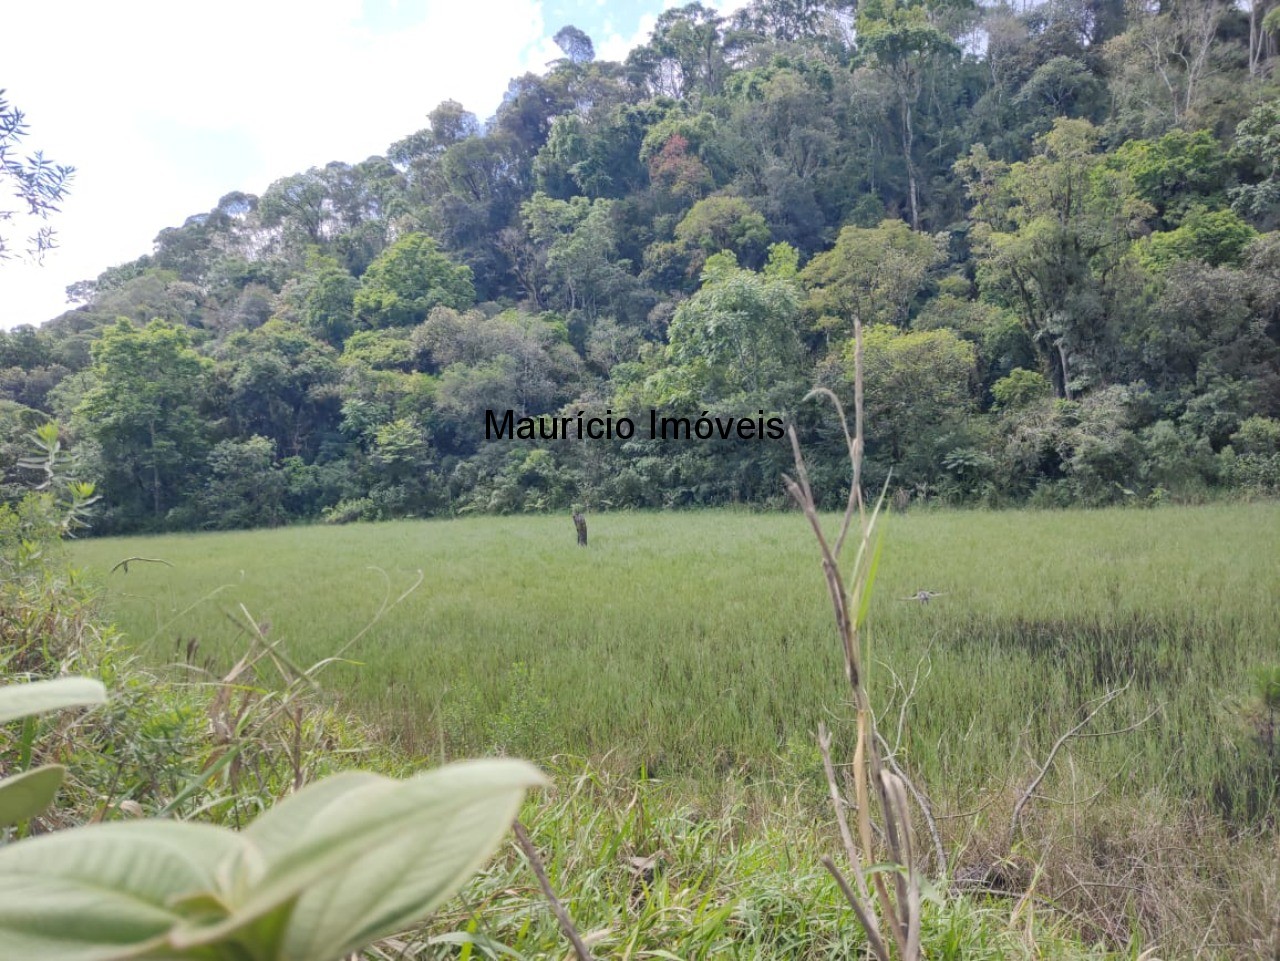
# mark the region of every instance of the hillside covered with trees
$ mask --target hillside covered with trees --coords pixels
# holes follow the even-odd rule
[[[260,196],[235,192],[156,238],[153,251],[69,289],[75,308],[42,326],[0,335],[0,463],[10,475],[31,424],[56,415],[105,498],[94,528],[102,532],[267,525],[305,518],[344,520],[457,512],[784,503],[778,476],[791,459],[785,440],[486,441],[485,410],[537,415],[785,417],[799,426],[820,491],[835,497],[847,460],[841,435],[800,397],[817,384],[851,397],[854,319],[864,324],[869,483],[954,503],[1096,504],[1280,491],[1280,86],[1274,80],[1280,14],[1264,0],[1238,6],[1206,0],[1057,0],[1016,8],[950,0],[758,0],[728,18],[695,3],[664,12],[649,40],[620,63],[596,60],[590,38],[571,26],[556,35],[563,59],[512,81],[500,109],[485,122],[450,100],[429,111],[426,126],[360,163],[331,163],[279,179]]]

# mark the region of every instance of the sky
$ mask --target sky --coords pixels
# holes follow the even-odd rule
[[[22,260],[0,262],[0,327],[42,323],[67,309],[65,287],[151,251],[154,237],[236,189],[259,194],[275,179],[332,161],[359,162],[425,125],[425,115],[443,99],[457,99],[483,120],[495,111],[509,80],[561,56],[550,37],[569,22],[591,35],[599,58],[619,59],[648,37],[658,14],[676,0],[211,0],[177,3],[167,0],[67,0],[55,5],[8,4],[0,50],[0,85],[9,101],[24,112],[31,131],[20,147],[77,168],[71,191],[52,221],[60,245],[38,264]],[[13,250],[23,248],[28,225],[15,220],[4,228]],[[742,6],[741,0],[722,0],[722,10]]]

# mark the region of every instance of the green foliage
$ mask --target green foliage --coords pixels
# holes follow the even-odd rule
[[[375,370],[386,371],[397,370],[406,371],[412,368],[414,362],[410,331],[398,328],[359,331],[346,339],[342,356],[344,363],[363,365]]]
[[[94,344],[91,384],[74,411],[74,425],[101,448],[103,459],[102,488],[114,511],[131,508],[157,522],[177,501],[191,463],[203,460],[209,428],[198,407],[211,363],[192,350],[187,332],[158,320],[141,329],[122,319]]]
[[[1211,198],[1219,204],[1228,179],[1229,159],[1210,130],[1190,131],[1174,130],[1155,140],[1131,140],[1120,144],[1108,159],[1109,163],[1127,172],[1142,198],[1153,206],[1159,218],[1171,226],[1180,221],[1189,206]]]
[[[155,250],[68,289],[79,306],[41,328],[0,334],[0,403],[0,429],[0,465],[11,473],[19,436],[44,415],[60,416],[104,495],[98,527],[106,532],[274,523],[322,516],[390,517],[481,510],[546,510],[577,499],[621,508],[747,502],[776,507],[779,451],[731,443],[538,445],[537,469],[480,436],[486,408],[549,416],[568,406],[637,414],[660,402],[689,415],[786,411],[830,373],[854,322],[956,334],[976,355],[959,417],[908,444],[881,445],[868,480],[909,469],[913,483],[948,500],[1003,504],[1153,494],[1170,424],[1195,461],[1201,498],[1273,490],[1273,456],[1234,449],[1229,438],[1249,416],[1280,417],[1280,259],[1277,115],[1273,15],[1190,1],[1140,9],[1105,0],[1081,7],[979,8],[967,0],[755,0],[729,15],[694,2],[660,13],[649,37],[618,64],[597,59],[591,39],[570,26],[559,33],[565,56],[514,80],[490,123],[447,100],[381,157],[319,165],[275,180],[260,197],[236,191],[157,237]],[[1131,412],[1112,433],[1111,486],[1080,481],[1076,413],[1107,408],[1110,388],[1128,389]],[[1018,371],[1041,372],[1067,408],[1001,398],[994,388]],[[806,415],[795,421],[818,476],[837,471],[842,446]],[[243,508],[215,496],[223,478],[262,476],[271,507]],[[183,343],[136,332],[130,359],[115,325],[126,317],[137,329],[161,319]],[[412,456],[380,454],[376,433],[392,424],[415,437]],[[705,284],[704,267],[728,250],[742,272],[732,284]],[[802,317],[772,295],[785,279],[800,292]],[[274,444],[271,464],[250,448],[258,437]]]
[[[942,30],[930,23],[927,3],[906,3],[877,1],[860,7],[859,28],[862,50],[874,58],[877,64],[890,71],[903,71],[909,61],[940,55],[953,55],[959,52],[951,38]]]
[[[803,278],[810,290],[810,310],[824,320],[825,325],[851,333],[850,322],[855,318],[865,325],[902,323],[928,272],[942,257],[940,239],[912,231],[904,222],[887,220],[874,228],[845,227],[840,233],[833,248],[815,258],[804,270]]]
[[[535,289],[529,291],[542,303],[569,311],[581,310],[593,320],[603,309],[620,307],[631,285],[626,263],[617,258],[617,236],[612,201],[601,199],[590,201],[581,196],[567,201],[556,200],[537,192],[520,210],[527,235],[541,252],[530,264],[530,278]]]
[[[903,332],[886,323],[865,328],[863,338],[864,401],[868,420],[869,455],[900,466],[908,480],[914,480],[927,471],[930,461],[942,459],[936,445],[948,443],[944,436],[966,415],[977,356],[973,346],[949,330]],[[842,392],[851,399],[855,342],[849,339],[843,347],[840,371]]]
[[[1241,263],[1246,249],[1258,236],[1256,231],[1231,210],[1209,211],[1202,207],[1193,207],[1179,227],[1171,231],[1154,233],[1148,239],[1138,255],[1150,269],[1159,271],[1180,260],[1198,260],[1213,266],[1237,266]]]
[[[1243,454],[1266,455],[1280,453],[1280,420],[1259,416],[1253,416],[1241,422],[1239,428],[1231,437],[1231,444],[1236,451]]]
[[[375,259],[363,276],[353,299],[353,308],[360,323],[371,328],[411,326],[424,321],[434,307],[445,306],[460,310],[470,307],[475,299],[471,268],[454,264],[442,251],[434,239],[422,233],[410,233],[400,238]]]
[[[1086,382],[1092,349],[1114,308],[1116,281],[1124,275],[1119,267],[1131,242],[1153,209],[1139,197],[1129,174],[1110,168],[1097,150],[1102,133],[1085,120],[1058,119],[1051,131],[1037,139],[1033,158],[1010,165],[993,159],[979,146],[956,169],[966,178],[974,205],[973,237],[979,256],[979,281],[985,292],[1014,308],[1049,370],[1056,396],[1068,398]]]
[[[0,938],[8,948],[55,961],[150,957],[234,959],[248,957],[301,961],[332,961],[415,922],[460,887],[498,844],[515,814],[526,789],[545,783],[540,773],[521,761],[484,761],[438,769],[401,782],[370,774],[350,773],[313,784],[278,805],[240,832],[187,822],[116,823],[69,830],[0,848]]]
[[[1010,372],[1008,376],[994,383],[991,388],[994,401],[999,408],[1005,409],[1026,407],[1036,402],[1051,396],[1052,390],[1048,380],[1040,373],[1019,368]]]
[[[70,708],[102,704],[106,699],[106,692],[101,683],[89,679],[68,677],[17,685],[0,685],[0,725],[19,720]],[[50,764],[32,768],[10,777],[0,778],[0,830],[42,814],[52,803],[67,771],[62,765]]]
[[[699,200],[676,226],[674,237],[684,245],[700,250],[704,256],[723,250],[733,251],[741,261],[748,265],[758,264],[770,239],[770,233],[765,218],[740,197],[718,195]]]
[[[214,445],[209,455],[209,477],[203,497],[197,501],[196,509],[206,525],[222,529],[278,525],[286,519],[284,502],[287,481],[283,471],[276,463],[275,446],[268,438],[256,435],[245,441],[227,440]]]
[[[557,782],[575,784],[524,815],[531,838],[544,854],[552,882],[584,932],[591,932],[593,954],[600,958],[627,951],[684,957],[812,958],[833,961],[865,953],[867,946],[834,882],[816,860],[830,848],[831,836],[814,819],[814,805],[826,800],[819,757],[811,738],[797,738],[784,777],[796,792],[761,798],[733,774],[721,777],[715,798],[698,800],[678,796],[667,778],[617,774],[598,766],[568,761],[556,768]],[[1009,910],[999,899],[930,896],[923,905],[923,940],[928,956],[948,959],[1084,961],[1122,957],[1100,946],[1083,948],[1064,921],[1044,911],[1028,917],[1031,933],[1009,923]],[[525,957],[564,956],[563,938],[550,911],[529,911],[527,868],[517,857],[503,859],[466,889],[462,902],[449,905],[440,922],[459,930],[473,929],[477,956],[486,946],[496,954],[508,949]],[[466,940],[438,936],[415,939],[411,948],[443,951]],[[755,804],[768,806],[767,821],[757,820]],[[477,916],[467,904],[484,905]]]
[[[1258,104],[1238,125],[1232,157],[1248,172],[1250,182],[1243,183],[1233,190],[1231,196],[1235,208],[1242,213],[1262,221],[1268,226],[1275,226],[1274,210],[1280,197],[1280,101],[1269,101]]]
[[[19,470],[33,473],[40,479],[32,485],[34,493],[46,495],[44,501],[61,515],[55,534],[62,536],[73,536],[75,531],[87,529],[90,509],[100,498],[95,493],[95,485],[81,479],[83,464],[78,452],[65,449],[60,426],[56,421],[48,421],[32,431],[28,438],[30,451],[16,462]],[[35,540],[44,540],[47,535],[41,534]]]
[[[333,258],[315,257],[309,267],[308,273],[301,279],[295,296],[298,300],[304,325],[315,336],[333,345],[339,345],[352,333],[355,296],[360,288],[359,282]]]
[[[18,156],[19,145],[29,131],[24,113],[4,98],[4,91],[0,88],[0,182],[6,195],[15,197],[20,208],[0,210],[0,222],[11,222],[16,215],[33,220],[37,228],[27,239],[27,254],[38,259],[56,244],[52,230],[42,222],[60,210],[59,205],[67,195],[75,172],[74,168],[47,160],[40,151],[24,156]],[[10,258],[11,240],[0,235],[0,261]]]
[[[239,440],[259,435],[272,439],[278,451],[293,455],[314,454],[314,434],[328,423],[336,407],[334,395],[341,374],[337,356],[328,345],[296,327],[276,318],[251,331],[237,331],[223,342],[216,353],[219,364],[215,376]]]
[[[700,290],[677,310],[669,331],[668,358],[677,369],[663,377],[671,385],[687,378],[694,396],[680,399],[696,404],[741,393],[760,397],[769,386],[790,380],[798,372],[803,354],[799,337],[800,291],[794,279],[777,270],[758,273],[738,267],[734,253],[725,250],[707,259]],[[676,401],[678,394],[659,388],[660,402]]]

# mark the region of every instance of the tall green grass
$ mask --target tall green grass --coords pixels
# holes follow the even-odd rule
[[[733,771],[766,779],[784,766],[820,776],[811,736],[819,721],[844,718],[840,655],[806,525],[797,514],[692,513],[592,516],[590,548],[578,549],[568,517],[491,518],[85,541],[76,546],[75,559],[104,590],[109,613],[155,664],[180,660],[194,637],[202,657],[223,665],[243,646],[227,613],[242,603],[302,663],[342,652],[356,663],[334,665],[324,681],[346,704],[423,754],[454,756],[484,751],[607,758],[610,767],[707,782]],[[1244,705],[1253,669],[1280,656],[1280,507],[1257,504],[1148,511],[915,513],[886,519],[886,547],[872,607],[872,681],[883,730],[892,741],[906,688],[917,687],[903,718],[905,764],[928,785],[942,811],[964,810],[980,792],[1020,780],[1089,699],[1132,678],[1132,687],[1095,723],[1100,730],[1126,727],[1156,708],[1153,718],[1132,733],[1072,742],[1072,789],[1137,795],[1152,789],[1201,799],[1234,819],[1255,819],[1274,802],[1274,774],[1249,744]],[[420,577],[421,585],[352,645],[346,643]],[[160,558],[175,566],[138,563],[109,575],[111,565],[132,554]],[[920,588],[945,593],[928,605],[902,600]]]

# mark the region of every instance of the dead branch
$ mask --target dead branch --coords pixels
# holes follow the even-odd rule
[[[1010,822],[1009,841],[1011,847],[1019,837],[1023,811],[1043,781],[1060,750],[1072,739],[1087,737],[1106,737],[1131,732],[1151,719],[1158,712],[1154,709],[1141,720],[1124,728],[1109,731],[1086,733],[1082,731],[1103,709],[1126,691],[1132,683],[1131,677],[1124,685],[1109,691],[1093,702],[1094,706],[1082,720],[1059,737],[1033,779],[1022,791],[1014,807]]]
[[[845,802],[840,791],[830,753],[831,734],[822,722],[819,726],[818,740],[831,798],[847,856],[855,872],[855,878],[859,887],[859,893],[863,901],[869,901],[869,894],[861,868],[861,861],[844,812]],[[879,937],[878,925],[874,934]]]
[[[883,961],[890,961],[891,956],[878,931],[874,916],[867,912],[862,903],[830,856],[824,855],[819,860],[836,881],[845,898],[851,906],[868,936],[868,942],[877,958]]]
[[[541,858],[521,822],[517,820],[513,826],[514,833],[565,936],[571,943],[579,961],[594,961],[592,954],[574,926],[568,913],[552,889]]]
[[[131,563],[152,563],[161,564],[170,568],[174,568],[173,564],[163,559],[138,556],[133,556],[121,560],[110,569],[109,574],[114,572],[118,569],[123,569],[124,573],[128,574],[128,565]]]

